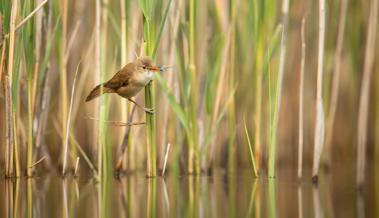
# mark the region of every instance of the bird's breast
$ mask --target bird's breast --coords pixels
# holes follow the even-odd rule
[[[153,72],[147,71],[142,73],[137,73],[132,76],[127,86],[123,86],[119,88],[118,87],[117,93],[121,96],[127,98],[133,97],[134,96],[144,88],[153,78]]]
[[[148,71],[145,72],[136,74],[133,79],[133,82],[136,84],[143,86],[147,85],[153,78],[154,74],[152,73],[154,72]]]

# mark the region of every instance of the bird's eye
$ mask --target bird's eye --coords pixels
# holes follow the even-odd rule
[[[141,67],[144,69],[147,69],[147,67],[145,66]]]

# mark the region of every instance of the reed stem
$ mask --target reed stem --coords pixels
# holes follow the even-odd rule
[[[357,168],[356,181],[358,186],[361,187],[363,186],[365,181],[366,159],[367,137],[368,123],[369,105],[370,87],[370,83],[372,79],[372,74],[374,63],[375,52],[376,34],[378,15],[378,0],[371,0],[371,4],[369,17],[368,24],[366,44],[364,65],[362,83],[361,87],[359,108],[358,119],[358,130],[357,153]]]
[[[254,116],[253,118],[255,130],[254,135],[254,153],[256,157],[256,164],[258,172],[260,171],[262,150],[261,139],[261,127],[262,105],[262,74],[263,46],[263,42],[259,33],[258,35],[256,53],[255,68],[255,72],[256,76],[255,81],[255,103]]]
[[[146,177],[156,177],[156,122],[155,117],[153,114],[146,112],[147,132],[147,168]],[[150,82],[145,88],[145,104],[147,108],[154,108],[155,103],[154,98],[155,94],[154,89],[152,82]],[[152,50],[152,38],[150,26],[150,22],[149,18],[145,14],[144,19],[145,38],[147,39],[146,54],[151,54]]]
[[[331,142],[333,138],[333,130],[337,108],[338,103],[339,91],[340,82],[341,66],[341,59],[343,47],[345,28],[345,23],[346,19],[347,9],[348,0],[341,0],[341,6],[339,20],[337,38],[337,44],[335,53],[334,58],[334,69],[331,94],[330,107],[328,113],[326,130],[327,130],[325,145],[326,153],[326,158],[325,162],[328,166],[331,162],[331,152],[332,154],[331,146]]]
[[[120,25],[121,35],[120,39],[121,51],[120,62],[121,66],[125,66],[127,62],[128,56],[127,58],[128,50],[128,46],[127,39],[128,41],[127,35],[128,37],[127,30],[128,26],[127,25],[128,22],[127,17],[127,9],[126,4],[127,4],[125,0],[120,0],[120,16],[121,20]],[[126,99],[120,99],[121,119],[124,123],[128,121],[128,114],[130,110],[130,108]],[[124,143],[123,140],[126,133],[122,134],[120,134],[119,141],[122,145]],[[130,135],[128,135],[128,140],[132,141],[131,140]],[[130,147],[132,145],[129,145],[129,149]],[[122,133],[122,131],[119,132]]]
[[[322,92],[323,82],[323,64],[324,58],[325,24],[325,0],[319,0],[319,35],[318,56],[317,79],[316,110],[315,126],[314,151],[313,159],[312,176],[313,181],[317,181],[319,171],[320,159],[322,152],[324,143],[325,127],[324,129],[325,123],[324,117],[323,100]]]
[[[66,135],[66,131],[68,114],[68,102],[67,79],[67,71],[65,58],[67,41],[67,10],[68,4],[67,0],[63,0],[62,3],[61,11],[62,17],[62,30],[61,43],[58,45],[60,46],[59,51],[59,64],[60,86],[60,91],[61,123],[61,131],[63,132],[63,136],[65,136]],[[64,146],[65,142],[65,138],[63,137],[62,138],[62,149]]]
[[[27,78],[29,79],[28,84],[28,136],[27,155],[27,162],[26,175],[29,177],[31,177],[33,173],[33,168],[31,167],[33,163],[33,118],[32,99],[32,94],[33,82],[31,78]]]
[[[112,169],[113,165],[112,160],[112,148],[108,142],[108,126],[102,121],[99,125],[99,133],[98,131],[99,139],[99,143],[101,144],[102,154],[102,178],[101,178],[104,186],[103,189],[104,192],[109,188],[108,185],[112,176]],[[100,59],[100,80],[104,82],[107,78],[108,66],[108,57],[109,53],[107,47],[109,45],[108,40],[108,9],[107,9],[109,2],[108,0],[103,0],[101,15],[101,31],[100,44],[101,48]],[[107,95],[105,95],[100,98],[100,120],[107,120],[109,115],[109,99]],[[109,193],[104,193],[102,198],[109,198]]]
[[[18,7],[18,1],[16,0],[12,2],[12,5],[10,19],[9,37],[8,58],[8,65],[7,74],[5,80],[5,92],[6,100],[5,104],[6,110],[6,119],[8,124],[6,128],[6,156],[7,154],[6,161],[6,169],[5,173],[7,177],[11,176],[13,172],[13,154],[15,144],[11,139],[16,137],[15,134],[16,134],[14,126],[11,124],[13,119],[14,114],[13,107],[13,97],[11,91],[11,87],[10,82],[13,82],[13,67],[15,40],[15,25]]]
[[[302,41],[301,58],[300,78],[299,89],[299,119],[298,140],[298,170],[297,174],[298,178],[302,177],[303,148],[303,144],[304,124],[303,112],[304,102],[303,104],[304,96],[304,85],[305,57],[306,53],[305,30],[305,20],[304,16],[302,20],[301,33],[301,43]]]
[[[255,177],[258,177],[258,174],[256,164],[255,157],[254,155],[252,146],[248,132],[247,126],[245,120],[244,123],[244,127],[245,133],[249,148],[251,162],[252,164],[253,173]]]
[[[15,117],[14,112],[10,112],[13,113],[12,117],[12,121],[9,122],[14,122],[11,124],[11,128],[13,128],[13,135],[14,151],[12,156],[14,157],[15,167],[15,177],[20,177],[20,166],[19,153],[18,142],[18,138],[16,132],[16,115]]]
[[[190,99],[191,104],[190,107],[190,111],[191,133],[191,138],[189,142],[188,171],[189,174],[200,174],[200,167],[198,141],[197,114],[197,102],[198,98],[197,91],[198,86],[197,85],[197,80],[195,52],[195,42],[196,10],[195,6],[196,4],[196,0],[190,0],[189,5],[189,65],[191,94]]]
[[[234,95],[231,96],[231,101],[228,105],[228,115],[227,113],[228,121],[229,134],[228,149],[228,172],[232,174],[235,170],[235,165],[236,147],[235,143],[236,137],[236,121],[235,100]],[[236,41],[236,33],[237,29],[236,26],[237,6],[237,2],[232,2],[230,8],[231,6],[231,18],[230,43],[229,68],[228,73],[229,81],[228,88],[230,94],[236,87],[234,73],[235,69]]]
[[[101,55],[100,57],[101,48],[100,43],[101,37],[100,33],[101,29],[101,22],[100,24],[101,18],[101,7],[100,0],[96,0],[96,8],[95,29],[95,73],[95,81],[96,83],[100,83],[101,71]],[[94,138],[97,138],[97,165],[98,171],[97,169],[98,175],[98,177],[101,181],[102,177],[102,162],[103,152],[99,136],[94,136]],[[99,110],[95,108],[95,113],[98,114]],[[99,195],[101,195],[101,188],[99,188]],[[100,184],[99,187],[101,187]]]
[[[16,31],[20,28],[35,15],[48,1],[49,0],[45,0],[41,3],[30,13],[15,27],[15,31]]]
[[[288,21],[289,5],[289,0],[284,0],[282,6],[282,25],[283,27],[281,39],[280,53],[278,77],[276,85],[275,99],[274,114],[272,126],[272,131],[270,134],[269,157],[269,161],[268,165],[269,169],[269,174],[268,172],[269,177],[275,177],[276,149],[277,137],[277,133],[279,125],[279,115],[280,111],[283,79],[285,65],[286,51]]]
[[[6,177],[10,177],[12,173],[12,168],[11,166],[13,161],[12,160],[13,155],[12,154],[12,146],[14,143],[14,138],[13,133],[14,135],[13,121],[15,118],[12,108],[12,101],[10,84],[8,75],[4,75],[3,80],[4,91],[5,97],[5,116],[6,126],[5,124],[6,131],[5,144],[6,142],[5,159],[5,175]]]
[[[63,158],[62,176],[64,176],[66,172],[67,157],[68,153],[69,139],[71,123],[72,112],[73,102],[74,98],[76,81],[79,68],[80,64],[78,64],[74,78],[72,86],[71,95],[70,101],[68,118],[67,122],[66,131],[65,130],[66,135],[64,136],[65,142],[63,148],[63,153],[62,151]]]

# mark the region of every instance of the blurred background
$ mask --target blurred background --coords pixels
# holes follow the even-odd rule
[[[378,0],[363,1],[345,0],[332,1],[276,0],[140,0],[136,1],[114,0],[3,0],[0,4],[0,170],[5,177],[41,176],[53,172],[78,176],[78,180],[72,178],[60,180],[53,176],[26,180],[0,180],[0,188],[7,198],[0,206],[1,214],[17,217],[18,201],[22,217],[33,212],[42,217],[50,217],[56,213],[48,208],[60,208],[62,215],[88,216],[110,214],[115,215],[173,217],[184,214],[189,217],[239,217],[243,216],[274,217],[278,214],[288,217],[323,217],[375,217],[378,194],[376,167],[379,159],[379,104]],[[150,85],[135,98],[139,104],[155,107],[155,115],[149,115],[115,94],[108,94],[88,103],[85,98],[96,85],[108,80],[127,63],[145,55],[151,57],[157,65],[172,67],[158,75]],[[144,174],[151,178],[164,172],[171,176],[167,181],[161,178],[145,180]],[[318,186],[300,181],[315,181],[320,171],[323,179]],[[110,180],[114,173],[128,176],[120,181]],[[88,206],[102,208],[96,211],[79,210]],[[288,201],[288,196],[297,196],[299,201]],[[202,174],[210,177],[192,177],[187,174]],[[62,199],[57,206],[48,199]],[[145,123],[131,126],[127,123]],[[27,196],[17,196],[25,191]]]

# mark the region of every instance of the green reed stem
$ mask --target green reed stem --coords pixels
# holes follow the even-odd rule
[[[19,72],[20,72],[19,68],[20,64],[22,47],[23,43],[21,39],[19,39],[17,45],[16,49],[15,66],[12,73],[8,71],[9,77],[6,76],[6,90],[5,94],[6,98],[6,104],[8,104],[6,108],[6,115],[8,111],[10,116],[6,118],[10,126],[7,127],[7,134],[9,134],[9,140],[13,140],[13,156],[11,153],[10,156],[11,160],[14,156],[15,162],[15,176],[18,177],[20,176],[20,171],[18,143],[18,137],[17,133],[18,125],[17,118],[16,116],[19,91]],[[13,78],[10,80],[11,84],[9,84],[9,78]]]
[[[156,55],[161,36],[163,29],[167,16],[169,7],[171,3],[171,0],[168,3],[165,9],[162,21],[159,30],[158,36],[153,40],[153,35],[151,30],[150,19],[154,2],[148,1],[140,0],[140,6],[143,11],[144,15],[144,33],[145,39],[147,43],[145,53],[149,55],[154,59]],[[147,177],[156,177],[156,160],[157,156],[156,151],[156,119],[154,115],[150,113],[146,113],[147,133],[147,171],[146,173]],[[155,104],[155,92],[154,86],[151,81],[145,88],[145,104],[147,108],[154,108]],[[155,40],[154,49],[152,46]]]
[[[101,178],[103,182],[103,191],[108,190],[108,186],[109,180],[112,176],[112,148],[107,140],[108,138],[107,136],[108,126],[104,121],[99,124],[99,141],[102,151],[102,158],[101,163],[102,167]],[[100,81],[105,81],[107,78],[107,74],[108,68],[107,59],[109,54],[107,49],[108,43],[107,39],[108,27],[108,11],[106,7],[109,1],[108,0],[104,0],[102,5],[101,18],[102,19],[100,44],[101,48],[100,59],[100,70],[101,68],[100,77]],[[104,95],[100,99],[100,120],[107,120],[109,113],[109,96]],[[104,198],[109,198],[108,193],[105,193],[101,196]]]
[[[246,123],[244,120],[244,127],[245,133],[247,140],[249,148],[251,161],[252,162],[253,172],[255,177],[259,177],[258,176],[256,165],[255,159],[252,146],[248,132]]]
[[[28,106],[28,123],[27,136],[28,140],[27,141],[27,158],[26,175],[30,177],[32,173],[33,168],[31,167],[33,163],[33,118],[34,114],[33,103],[33,86],[34,82],[33,82],[35,62],[34,63],[35,56],[34,51],[35,47],[32,43],[28,43],[28,40],[33,40],[34,38],[32,25],[34,24],[33,20],[24,26],[22,30],[22,37],[23,45],[22,45],[25,57],[25,64],[26,62],[25,68],[27,76],[28,88],[27,86]],[[29,11],[32,7],[31,2],[24,2],[23,16],[27,17],[26,16]]]
[[[149,113],[146,113],[147,129],[147,147],[148,145],[147,151],[148,165],[147,172],[147,176],[150,177],[155,177],[156,175],[156,133],[155,128],[156,130],[155,124],[156,126],[155,116]],[[151,82],[146,86],[145,91],[145,97],[146,107],[151,108],[153,108],[155,104],[154,99],[154,97],[153,86]]]
[[[66,130],[68,113],[68,102],[67,79],[67,72],[65,56],[66,51],[67,39],[67,9],[68,5],[67,0],[63,0],[60,8],[62,17],[62,27],[59,46],[59,55],[58,53],[59,58],[58,60],[59,64],[60,86],[60,94],[61,102],[60,100],[61,106],[60,104],[61,110],[61,130],[63,133],[62,142],[62,146],[64,145],[65,141]]]
[[[127,41],[128,39],[128,34],[127,27],[128,29],[128,24],[130,24],[128,17],[127,17],[129,5],[130,3],[124,0],[120,0],[120,19],[121,17],[120,24],[120,46],[121,50],[120,61],[121,66],[123,66],[127,63],[128,45]],[[133,149],[132,147],[134,146],[131,134],[126,133],[128,132],[128,129],[125,133],[121,134],[120,135],[120,141],[119,141],[122,145],[125,135],[128,134],[128,138],[127,137],[128,143],[127,148],[128,162],[130,163],[134,163],[135,161],[133,153]],[[128,121],[128,114],[131,109],[126,99],[121,99],[120,102],[121,115],[121,119],[124,123]],[[128,164],[128,170],[131,171],[132,169],[130,166],[135,164]],[[122,158],[124,157],[119,157]]]
[[[17,1],[13,1],[12,4],[10,16],[9,31],[9,36],[8,59],[8,69],[7,73],[9,77],[9,81],[5,77],[6,85],[5,89],[6,91],[6,97],[8,101],[6,101],[7,122],[8,122],[7,130],[6,135],[7,133],[6,148],[6,155],[8,155],[6,158],[6,172],[6,176],[11,176],[13,169],[13,157],[12,153],[14,144],[12,142],[12,136],[14,139],[16,134],[14,126],[12,127],[11,123],[13,118],[12,117],[16,113],[9,109],[14,108],[14,102],[12,102],[14,97],[13,92],[13,82],[12,78],[13,74],[13,64],[15,41],[15,25],[18,7]],[[8,86],[10,81],[12,82],[12,86]],[[12,88],[12,93],[10,92],[10,88]]]
[[[196,7],[196,0],[190,0],[189,5],[189,61],[190,81],[191,93],[190,100],[191,104],[189,108],[190,112],[189,113],[191,125],[191,132],[189,143],[188,169],[188,173],[193,173],[197,174],[200,173],[199,148],[198,150],[198,139],[197,116],[197,102],[198,98],[197,87],[196,70],[195,47],[195,40],[196,10],[195,5]]]
[[[27,155],[27,161],[26,172],[27,176],[32,176],[32,169],[34,168],[30,167],[33,163],[33,125],[33,118],[32,99],[32,92],[33,82],[31,78],[29,78],[28,85],[28,136]]]
[[[14,154],[15,170],[15,177],[19,177],[20,175],[20,166],[19,155],[18,142],[16,134],[15,134],[13,138],[14,146]],[[12,117],[13,126],[14,131],[15,129],[16,125],[16,117],[14,114]]]
[[[261,158],[261,147],[262,149],[261,140],[261,127],[262,105],[262,72],[263,46],[262,35],[261,37],[258,33],[257,47],[255,65],[256,74],[255,101],[255,107],[254,116],[253,118],[255,126],[254,141],[254,147],[256,158],[257,167],[258,171],[260,170]]]
[[[289,5],[289,0],[285,0],[282,4],[283,4],[282,9],[282,24],[283,28],[281,40],[279,66],[278,76],[276,85],[275,100],[274,116],[272,126],[272,133],[270,134],[269,151],[269,176],[274,178],[275,174],[275,167],[276,153],[277,131],[279,123],[279,117],[281,101],[282,87],[284,70],[285,66],[286,48],[287,29]]]
[[[228,172],[233,173],[235,169],[236,162],[235,158],[236,148],[235,142],[236,134],[236,118],[235,103],[234,94],[229,105],[228,103],[228,112],[227,116],[228,120],[229,136],[230,134],[228,145]],[[229,82],[228,86],[229,92],[233,92],[231,91],[236,87],[234,74],[235,68],[235,57],[236,47],[235,43],[236,37],[236,24],[237,6],[235,2],[231,4],[231,39],[229,54],[230,52],[229,59],[230,60],[228,74],[229,78]]]
[[[101,82],[101,73],[102,75],[101,66],[101,46],[100,42],[101,38],[101,7],[100,0],[96,0],[96,9],[95,30],[95,60],[96,58],[95,65],[96,77],[99,78],[97,82]],[[102,177],[102,159],[103,155],[102,144],[99,138],[97,140],[97,155],[98,177],[101,181]],[[100,200],[101,192],[101,188],[100,184],[98,190],[99,188],[98,195],[99,193],[99,198]],[[98,127],[98,131],[100,131],[100,127]],[[99,207],[100,211],[101,207]],[[98,112],[97,110],[96,113]]]
[[[156,122],[155,117],[153,114],[146,112],[147,134],[147,166],[146,177],[156,177]],[[144,18],[144,28],[145,38],[147,42],[145,53],[150,55],[152,51],[152,37],[151,33],[149,17],[145,15]],[[147,108],[154,108],[155,103],[154,99],[155,95],[154,88],[151,81],[145,88],[145,104]]]
[[[66,135],[64,136],[65,142],[63,146],[62,159],[63,157],[62,176],[64,176],[66,172],[66,168],[68,152],[68,148],[70,131],[71,125],[72,109],[75,91],[75,88],[77,76],[80,64],[81,63],[79,63],[76,69],[76,71],[73,82],[72,87],[70,101],[68,116],[67,124],[66,129]]]

